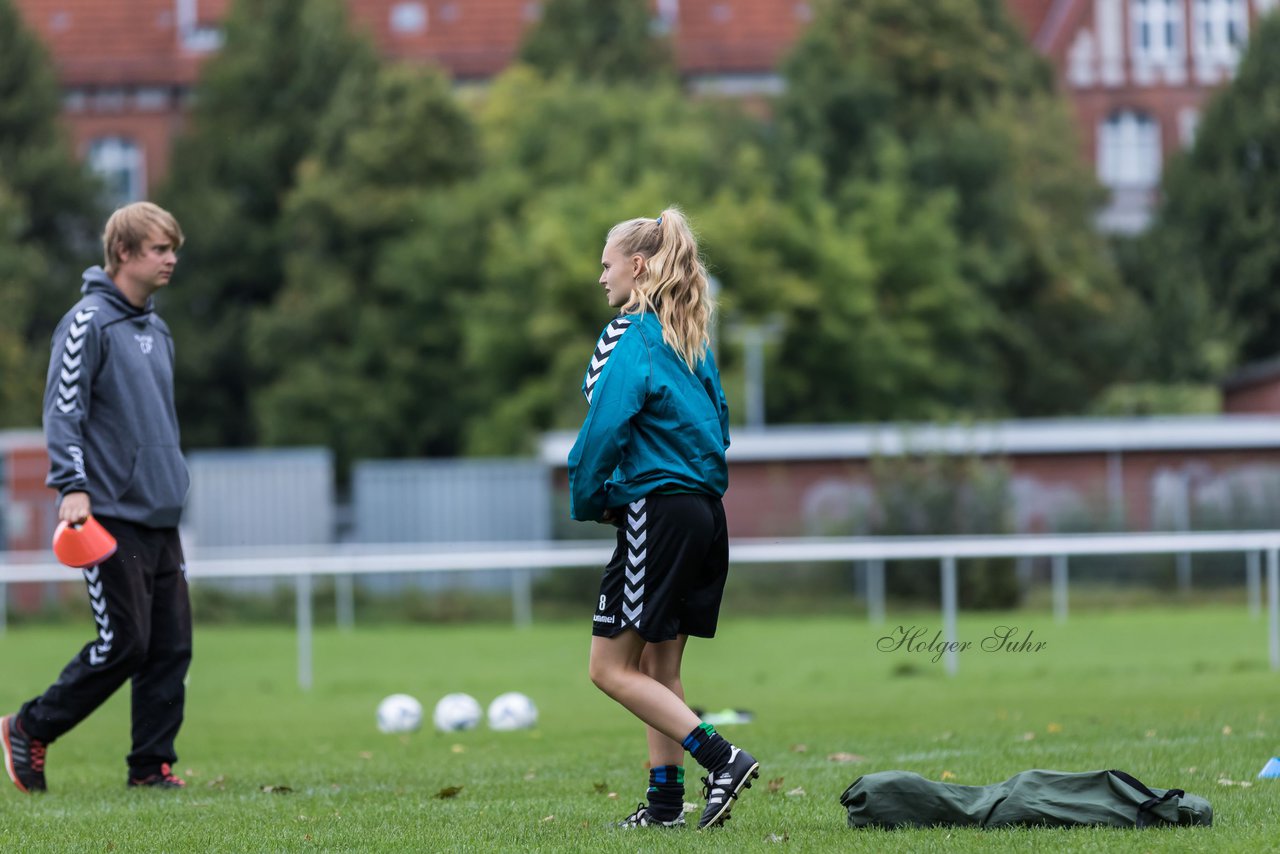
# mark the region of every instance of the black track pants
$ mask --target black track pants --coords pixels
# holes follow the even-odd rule
[[[161,764],[176,762],[174,742],[184,716],[184,682],[192,654],[192,622],[183,555],[177,529],[152,529],[117,519],[97,517],[118,542],[117,553],[98,566],[84,571],[97,636],[68,663],[54,684],[22,707],[19,718],[28,735],[48,743],[69,731],[111,696],[127,680],[132,679],[132,749],[126,761],[136,775],[156,772]]]

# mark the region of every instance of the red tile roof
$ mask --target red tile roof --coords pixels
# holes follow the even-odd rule
[[[493,76],[512,61],[523,31],[537,5],[526,0],[402,0],[347,0],[352,20],[370,34],[384,55],[406,60],[428,60],[438,63],[458,78]],[[423,26],[397,29],[392,26],[393,15],[421,9]]]
[[[188,48],[181,34],[180,0],[16,0],[19,11],[51,50],[64,86],[190,84],[207,53]],[[501,71],[515,56],[523,30],[540,12],[537,0],[347,0],[353,22],[369,33],[383,54],[400,59],[437,61],[457,77],[486,77]],[[687,74],[771,72],[810,17],[810,4],[801,0],[683,0],[658,4],[678,11],[672,32],[678,64]],[[232,0],[192,0],[196,25],[213,26],[226,14]]]
[[[208,52],[195,49],[182,35],[183,26],[214,27],[225,15],[233,0],[15,0],[21,13],[50,49],[65,86],[190,85]],[[437,62],[459,78],[482,78],[496,74],[515,57],[523,30],[541,13],[539,0],[346,0],[353,22],[367,32],[384,55],[398,59]],[[756,74],[773,72],[812,15],[817,0],[652,0],[659,14],[676,14],[670,30],[679,67],[685,74]],[[1041,38],[1083,0],[1005,0],[1030,40]],[[179,21],[183,8],[194,13],[194,21]]]
[[[385,54],[406,59],[431,59],[461,77],[488,76],[499,72],[515,56],[523,30],[538,14],[539,4],[530,0],[419,0],[418,5],[426,10],[426,26],[419,31],[395,32],[390,24],[393,13],[405,0],[349,0],[353,18],[365,26]],[[678,14],[672,33],[679,67],[687,73],[763,72],[772,70],[808,18],[809,4],[800,0],[681,0],[676,6]]]
[[[678,63],[682,71],[689,73],[757,73],[770,71],[776,67],[812,15],[810,3],[799,0],[735,0],[680,0],[678,21],[673,32]]]
[[[17,0],[17,5],[24,18],[51,51],[63,85],[153,85],[191,82],[200,56],[184,50],[178,37],[175,0]]]

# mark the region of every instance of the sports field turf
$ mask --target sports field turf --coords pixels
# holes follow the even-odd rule
[[[291,628],[198,627],[178,769],[190,787],[180,792],[126,791],[127,689],[49,750],[49,795],[29,798],[0,780],[0,851],[947,851],[1274,851],[1280,826],[1280,780],[1255,779],[1266,759],[1280,753],[1280,675],[1267,669],[1265,622],[1236,607],[1209,606],[1079,614],[1060,626],[1045,612],[963,615],[958,635],[975,646],[959,654],[959,674],[950,679],[929,652],[877,651],[877,639],[914,626],[932,635],[941,627],[936,613],[892,614],[884,626],[871,626],[861,616],[724,620],[717,640],[690,643],[685,688],[694,706],[749,709],[756,721],[721,729],[760,758],[763,776],[738,804],[728,825],[710,832],[612,829],[640,800],[646,778],[639,725],[591,686],[585,672],[589,624],[422,626],[360,626],[348,633],[319,628],[315,638],[315,686],[307,693],[296,687],[295,638]],[[962,784],[990,784],[1028,768],[1126,770],[1154,787],[1180,787],[1210,799],[1216,814],[1213,828],[858,831],[849,829],[837,797],[861,773],[898,768]],[[537,702],[542,717],[535,731],[442,733],[384,736],[373,726],[376,703],[389,692],[413,693],[428,708],[446,692],[466,691],[484,702],[509,689],[523,691]],[[9,711],[44,687],[88,635],[85,625],[11,628],[0,640],[0,709]],[[1047,645],[1038,652],[982,652],[978,643],[1002,624]],[[695,765],[685,800],[699,801]]]

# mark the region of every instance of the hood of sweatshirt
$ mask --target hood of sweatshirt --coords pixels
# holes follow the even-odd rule
[[[95,265],[84,271],[81,292],[86,295],[97,295],[107,300],[126,314],[138,315],[152,312],[154,308],[154,298],[149,298],[144,306],[140,308],[131,304],[103,268]]]

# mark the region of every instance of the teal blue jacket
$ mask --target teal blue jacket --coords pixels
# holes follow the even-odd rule
[[[610,322],[602,333],[581,387],[590,407],[568,458],[572,518],[583,521],[601,521],[606,508],[620,507],[653,492],[724,494],[728,481],[725,453],[729,445],[728,410],[714,358],[709,351],[693,371],[663,339],[660,320],[652,313],[621,315]]]

